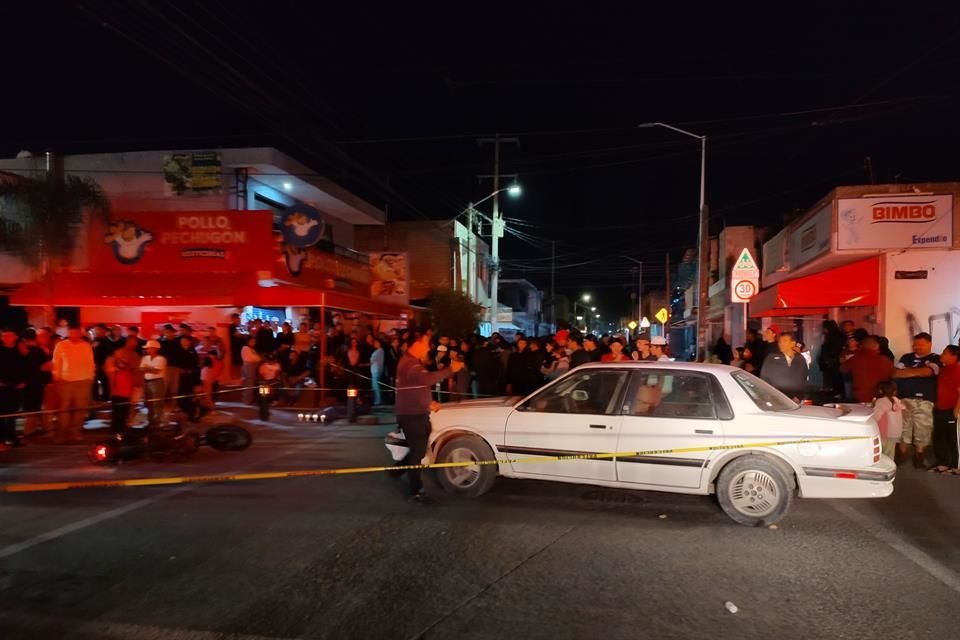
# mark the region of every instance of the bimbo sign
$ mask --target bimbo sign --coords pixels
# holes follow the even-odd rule
[[[838,250],[929,248],[930,247],[950,247],[953,243],[953,198],[949,195],[934,195],[913,194],[881,196],[838,200]]]

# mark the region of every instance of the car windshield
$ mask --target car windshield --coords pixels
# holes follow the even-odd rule
[[[737,371],[731,374],[734,379],[760,409],[764,411],[786,411],[798,409],[799,405],[767,382],[745,371]]]

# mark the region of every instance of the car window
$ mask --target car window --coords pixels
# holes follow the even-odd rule
[[[731,375],[738,384],[747,394],[757,407],[764,411],[784,411],[797,409],[799,405],[780,391],[761,379],[745,371],[735,371]]]
[[[626,383],[628,372],[624,370],[616,371],[612,370],[592,369],[571,374],[520,405],[519,410],[535,412],[607,415],[614,414]]]
[[[717,419],[710,376],[703,374],[691,372],[659,371],[639,371],[634,373],[623,409],[625,416],[695,419]]]

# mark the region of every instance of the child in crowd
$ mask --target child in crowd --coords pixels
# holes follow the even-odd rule
[[[893,381],[883,381],[878,386],[874,403],[873,415],[878,424],[883,448],[883,454],[892,459],[894,458],[896,446],[902,436],[902,424],[904,404],[897,396],[897,387]]]

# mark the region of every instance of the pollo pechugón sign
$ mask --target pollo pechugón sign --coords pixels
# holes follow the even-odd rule
[[[112,213],[108,224],[92,224],[89,251],[91,271],[122,272],[195,272],[246,272],[271,269],[275,257],[272,227],[272,213],[268,211],[230,211],[168,212],[134,212]]]

